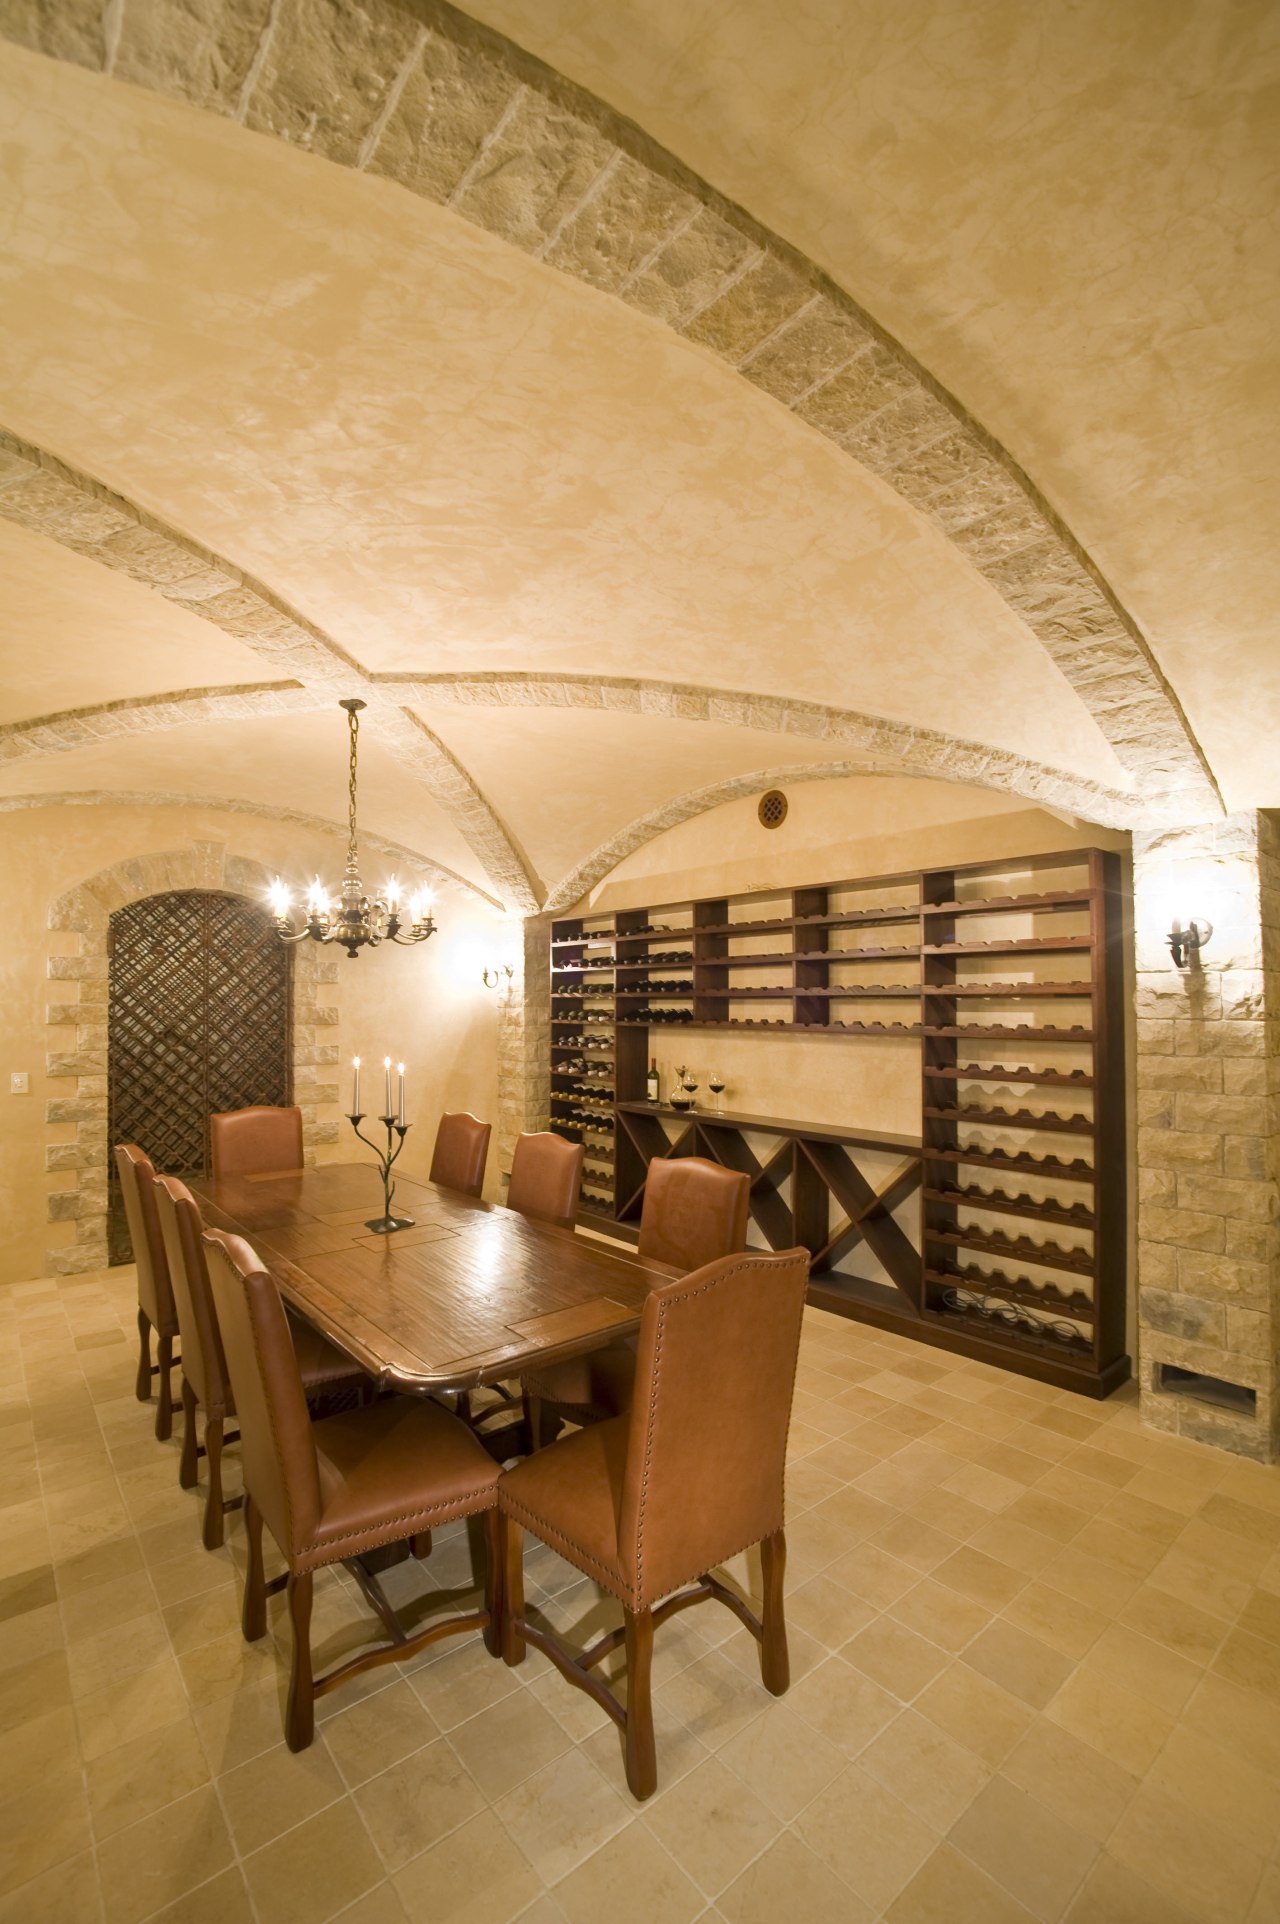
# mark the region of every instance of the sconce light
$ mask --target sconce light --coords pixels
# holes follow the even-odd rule
[[[1213,933],[1212,924],[1206,920],[1190,920],[1184,929],[1175,918],[1172,929],[1166,937],[1175,967],[1181,969],[1197,966],[1202,948],[1207,944]]]
[[[514,973],[513,966],[509,964],[487,966],[483,972],[482,979],[485,987],[491,989],[497,989],[501,984],[504,977],[508,987],[511,985]]]

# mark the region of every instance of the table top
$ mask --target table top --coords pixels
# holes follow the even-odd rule
[[[372,1164],[343,1164],[260,1176],[199,1180],[190,1185],[208,1224],[245,1236],[290,1303],[375,1375],[406,1389],[470,1389],[573,1356],[636,1329],[648,1288],[680,1273],[624,1247],[599,1242],[433,1184],[397,1181],[393,1208],[414,1219],[414,1227],[386,1235],[370,1233],[365,1220],[382,1215],[382,1181]]]

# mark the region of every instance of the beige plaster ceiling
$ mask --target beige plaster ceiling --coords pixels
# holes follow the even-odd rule
[[[263,663],[253,650],[124,576],[113,575],[48,538],[0,521],[0,725],[98,703],[155,695],[190,686],[229,687],[263,681]]]
[[[1231,807],[1280,801],[1280,647],[1276,640],[1280,511],[1280,253],[1275,230],[1280,164],[1280,13],[1271,0],[1078,0],[1068,8],[1005,0],[923,0],[897,7],[866,0],[610,0],[474,0],[471,12],[608,102],[820,265],[926,366],[1021,463],[1133,612],[1185,709]]]
[[[334,822],[346,833],[346,719],[335,706],[309,714],[255,717],[222,723],[176,728],[123,742],[107,742],[0,769],[0,796],[123,792],[231,801],[290,810]],[[476,857],[442,809],[404,779],[399,766],[374,737],[365,734],[360,741],[359,820],[361,830],[426,854],[465,879],[492,890]],[[370,863],[369,883],[381,878],[376,863]],[[336,873],[326,878],[335,887],[340,878]]]

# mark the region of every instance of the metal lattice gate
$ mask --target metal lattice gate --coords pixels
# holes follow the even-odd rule
[[[267,911],[235,895],[185,890],[149,897],[112,913],[109,932],[108,1067],[109,1143],[137,1142],[161,1172],[187,1179],[209,1173],[208,1116],[254,1103],[287,1104],[291,1089],[291,952],[280,943]],[[132,1255],[112,1157],[109,1163],[109,1250],[112,1263],[129,1262]]]

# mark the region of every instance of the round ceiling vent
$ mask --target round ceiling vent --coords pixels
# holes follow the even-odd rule
[[[761,797],[758,807],[758,818],[762,826],[767,829],[777,829],[786,818],[788,811],[788,803],[785,794],[779,790],[770,790]]]

